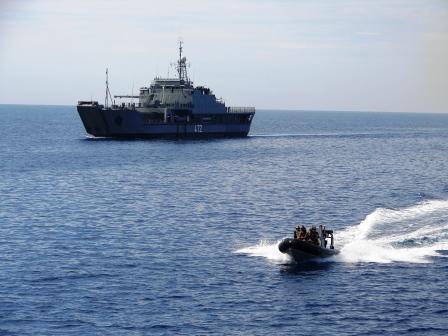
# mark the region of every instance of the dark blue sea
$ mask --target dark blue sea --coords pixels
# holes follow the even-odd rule
[[[88,138],[74,107],[1,105],[0,113],[0,335],[362,335],[448,335],[448,114],[260,111],[256,114],[249,137],[242,139],[155,141],[119,141]],[[278,251],[277,244],[282,238],[291,236],[297,224],[322,224],[335,230],[335,247],[342,252],[333,259],[297,264]]]

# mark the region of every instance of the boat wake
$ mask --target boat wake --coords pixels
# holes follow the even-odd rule
[[[421,263],[431,262],[433,256],[444,256],[439,252],[448,250],[448,200],[431,200],[407,208],[395,209],[379,208],[371,213],[360,223],[335,232],[335,247],[341,250],[339,254],[326,260],[337,262],[353,263],[364,262],[385,263],[398,262]],[[237,250],[236,253],[264,257],[275,263],[287,263],[292,261],[288,256],[278,251],[278,242],[260,241],[257,245]]]
[[[431,261],[431,257],[440,255],[439,251],[448,249],[448,201],[436,200],[431,200],[410,207],[399,209],[393,209],[379,208],[370,214],[358,225],[344,230],[337,234],[337,238],[341,245],[341,253],[335,259],[346,262],[377,262],[381,263],[398,262],[411,262],[422,263]]]

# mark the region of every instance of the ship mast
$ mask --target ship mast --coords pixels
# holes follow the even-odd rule
[[[106,68],[106,84],[105,105],[106,110],[108,107],[108,90],[109,92],[108,85],[108,68]]]
[[[183,44],[183,40],[179,40],[179,58],[177,66],[177,70],[179,78],[179,81],[183,81],[183,80],[188,83],[189,83],[189,81],[187,71],[187,62],[186,57],[182,57]]]
[[[105,105],[106,110],[108,107],[109,97],[112,103],[112,94],[111,96],[109,88],[108,73],[108,68],[106,68],[106,88]]]
[[[179,40],[179,55],[178,66],[178,70],[179,80],[182,80],[182,52],[183,46],[182,48],[183,42],[182,40]]]

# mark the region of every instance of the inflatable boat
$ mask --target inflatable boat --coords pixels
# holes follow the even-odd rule
[[[299,262],[309,260],[315,258],[323,258],[330,257],[340,252],[334,248],[333,230],[327,230],[321,225],[318,230],[318,241],[314,243],[310,241],[293,238],[286,238],[281,241],[278,246],[280,252],[290,255],[295,261]],[[328,243],[327,239],[331,240],[327,248]]]

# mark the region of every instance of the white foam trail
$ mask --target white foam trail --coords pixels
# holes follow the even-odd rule
[[[272,243],[268,241],[264,240],[260,240],[257,245],[251,246],[237,250],[235,253],[241,254],[245,254],[250,256],[263,257],[275,263],[288,263],[292,261],[290,257],[286,254],[281,253],[278,248],[279,241]]]
[[[431,261],[429,257],[440,255],[435,250],[446,249],[446,245],[438,245],[438,247],[432,246],[428,247],[410,248],[395,248],[387,246],[383,246],[380,244],[370,241],[363,241],[359,240],[348,244],[341,249],[341,253],[335,257],[335,261],[339,261],[352,263],[363,262],[388,263],[397,262],[420,263],[426,263]]]
[[[341,231],[335,230],[335,242],[336,248],[340,249],[341,253],[333,258],[332,261],[354,263],[363,262],[386,263],[398,262],[419,263],[431,262],[431,257],[442,256],[436,251],[443,250],[448,250],[448,200],[430,200],[407,208],[397,209],[378,208],[366,217],[360,224],[348,227]],[[276,263],[285,263],[293,261],[287,256],[278,251],[278,242],[270,243],[266,241],[260,241],[257,245],[237,250],[236,253],[240,253],[265,258]]]
[[[334,260],[346,262],[376,262],[380,263],[403,262],[423,263],[431,261],[430,257],[439,255],[438,250],[448,250],[448,201],[438,200],[427,201],[404,209],[391,209],[379,208],[370,214],[357,226],[348,228],[334,235],[341,246],[341,252]]]

